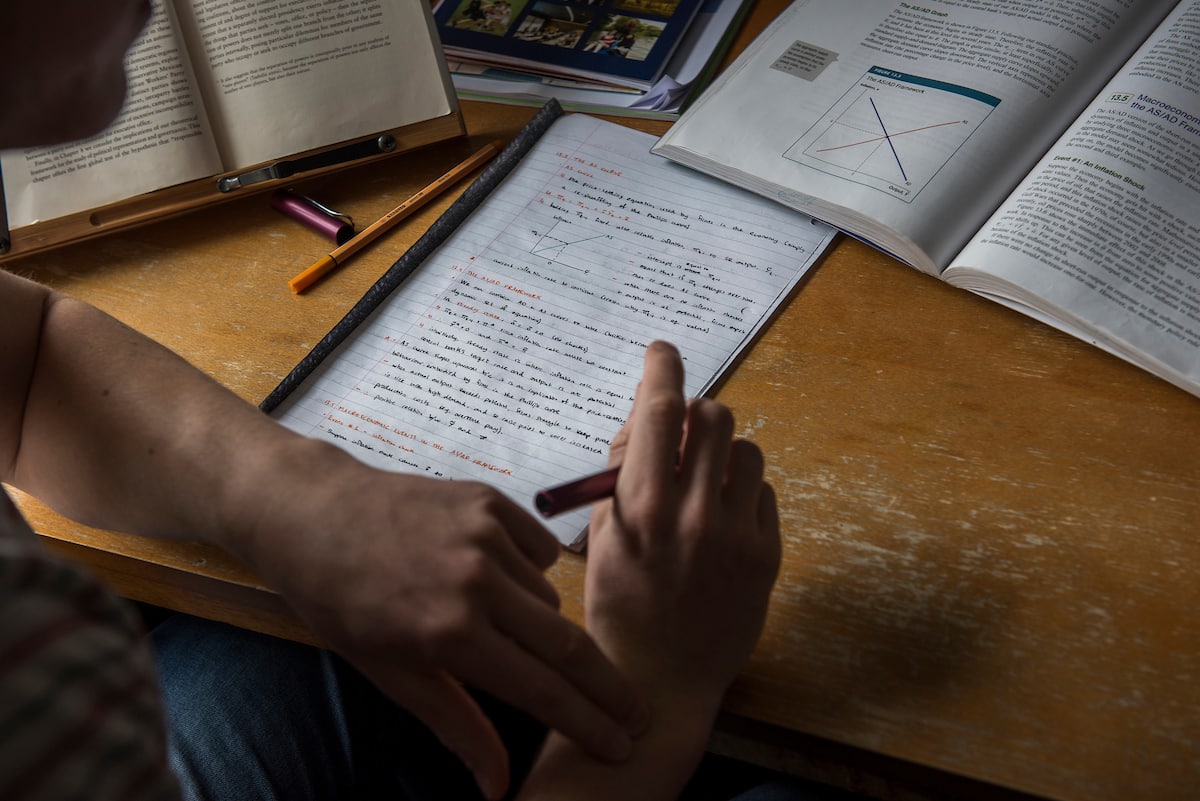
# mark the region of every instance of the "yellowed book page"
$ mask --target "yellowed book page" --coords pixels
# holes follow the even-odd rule
[[[127,100],[120,116],[104,133],[84,141],[59,146],[7,151],[0,155],[8,204],[9,226],[15,228],[89,209],[129,197],[217,173],[221,167],[182,39],[178,36],[172,9],[161,0],[155,0],[153,17],[125,60],[129,81]]]
[[[408,0],[256,0],[194,0],[179,7],[196,58],[205,102],[215,126],[220,154],[230,170],[449,114],[457,107],[425,3]]]

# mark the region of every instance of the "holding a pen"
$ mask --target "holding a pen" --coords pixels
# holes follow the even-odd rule
[[[607,763],[590,757],[558,732],[551,731],[519,794],[521,801],[624,798],[633,787],[641,799],[675,799],[700,759],[725,692],[758,641],[780,560],[779,522],[773,490],[763,479],[763,454],[752,442],[735,438],[732,414],[713,399],[684,400],[682,360],[672,346],[657,341],[646,350],[645,367],[630,417],[613,441],[609,465],[622,465],[613,485],[614,501],[597,504],[591,518],[584,599],[586,627],[604,653],[629,678],[651,712],[648,726],[634,741],[632,755],[620,763]]]

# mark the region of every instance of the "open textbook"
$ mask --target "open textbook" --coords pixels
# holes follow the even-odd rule
[[[808,0],[786,10],[660,141],[655,152],[820,218],[953,285],[980,292],[1114,353],[1195,394],[1200,392],[1200,0],[1058,0],[1051,2]]]
[[[376,467],[436,477],[486,481],[533,513],[536,491],[604,469],[609,445],[631,408],[646,345],[658,338],[675,343],[685,360],[687,394],[702,395],[721,379],[829,244],[833,229],[759,197],[648,154],[655,137],[591,117],[575,114],[557,118],[539,138],[527,134],[512,144],[265,401],[262,407],[296,431],[329,440]],[[589,512],[584,509],[549,520],[549,528],[568,546],[580,545]],[[562,113],[552,102],[533,122],[547,126],[547,111]]]
[[[125,59],[130,84],[123,113],[106,132],[86,141],[59,146],[8,151],[0,154],[10,227],[15,229],[89,210],[166,187],[206,179],[200,192],[217,195],[217,176],[366,136],[365,149],[350,155],[362,157],[406,149],[463,134],[458,108],[427,5],[409,0],[341,0],[335,10],[323,0],[262,0],[250,4],[231,0],[154,0],[152,19]],[[154,198],[130,212],[135,215],[162,205]],[[379,133],[388,131],[391,137],[371,150]]]

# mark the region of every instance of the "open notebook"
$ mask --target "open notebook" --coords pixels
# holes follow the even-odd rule
[[[812,219],[649,154],[654,137],[585,115],[566,115],[552,102],[262,405],[296,431],[332,441],[372,464],[386,469],[491,483],[532,512],[535,491],[604,468],[609,443],[631,407],[646,344],[658,338],[674,342],[685,358],[688,394],[703,395],[727,372],[831,241],[834,230]],[[580,546],[588,517],[585,509],[550,521],[551,530],[568,546]]]

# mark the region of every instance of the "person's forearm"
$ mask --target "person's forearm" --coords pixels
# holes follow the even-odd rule
[[[246,480],[243,456],[285,446],[293,437],[254,408],[169,351],[90,306],[52,294],[43,305],[41,325],[20,420],[18,447],[3,478],[41,499],[64,514],[87,524],[154,536],[218,540],[235,522],[228,517],[235,505],[224,501]]]
[[[0,341],[13,346],[0,353],[0,476],[82,522],[145,535],[194,538],[218,544],[246,563],[280,594],[320,641],[338,651],[389,695],[420,718],[474,770],[482,785],[498,796],[507,782],[507,763],[500,737],[462,685],[469,685],[516,706],[603,756],[619,759],[629,748],[627,729],[639,727],[640,707],[627,684],[576,626],[557,613],[557,594],[543,574],[559,553],[558,541],[537,520],[496,489],[480,482],[447,480],[376,470],[331,443],[290,432],[165,349],[97,311],[0,271]]]
[[[688,781],[703,755],[719,705],[719,698],[705,700],[695,693],[681,692],[669,699],[661,696],[652,705],[650,726],[635,740],[632,754],[628,760],[618,763],[596,760],[556,733],[551,732],[518,796],[518,801],[605,801],[616,798],[636,798],[640,801],[663,801],[676,798]]]

